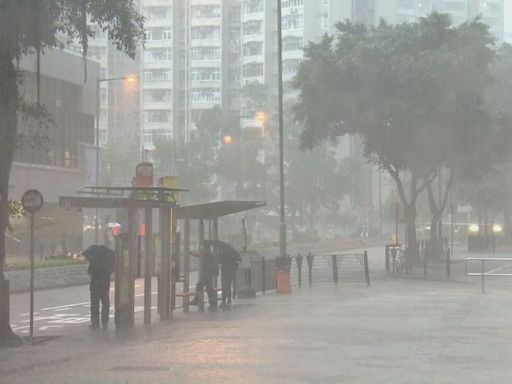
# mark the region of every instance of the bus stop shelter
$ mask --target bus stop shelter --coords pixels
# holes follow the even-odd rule
[[[199,245],[206,238],[205,233],[205,222],[208,222],[208,234],[209,240],[218,240],[219,229],[218,218],[262,207],[267,204],[262,201],[246,201],[226,200],[214,202],[178,207],[175,214],[176,220],[182,220],[183,224],[182,228],[183,242],[183,289],[182,296],[184,297],[183,304],[183,311],[188,313],[189,307],[189,302],[187,299],[189,294],[190,276],[190,222],[193,220],[198,222],[198,241]],[[172,302],[175,303],[175,296]],[[176,296],[176,291],[174,288],[174,293]]]
[[[85,191],[79,192],[80,196],[59,196],[59,205],[66,209],[81,209],[85,208],[104,209],[122,209],[128,211],[127,230],[116,237],[115,304],[115,323],[117,329],[122,328],[133,327],[135,316],[134,296],[136,267],[137,237],[136,210],[143,210],[145,228],[144,241],[145,245],[144,266],[144,324],[151,324],[151,289],[154,266],[153,232],[153,210],[158,210],[158,227],[161,255],[158,293],[160,314],[160,320],[169,319],[171,310],[172,264],[171,246],[176,227],[175,211],[178,192],[187,190],[177,188],[161,187],[87,187]]]

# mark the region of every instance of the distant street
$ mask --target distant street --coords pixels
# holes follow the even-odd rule
[[[86,285],[35,291],[35,334],[39,336],[50,335],[61,335],[77,332],[82,328],[86,328],[90,321],[89,312],[89,289]],[[11,320],[14,331],[21,335],[29,335],[29,293],[11,294]],[[465,277],[463,258],[468,257],[512,257],[506,253],[499,253],[468,254],[461,248],[456,250],[455,259],[452,268],[452,278],[455,280],[480,284],[480,276]],[[370,269],[372,275],[384,273],[384,252],[382,247],[368,248]],[[142,324],[144,279],[137,279],[135,285],[135,302],[136,324]],[[488,290],[512,288],[512,277],[488,277],[484,280]],[[512,273],[512,262],[486,261],[486,273],[501,274]],[[152,296],[153,322],[159,322],[156,309],[157,297],[157,281],[155,277],[152,282]],[[111,318],[110,327],[114,328],[114,286],[112,282],[111,291]],[[469,266],[468,272],[480,273],[481,263],[474,261]],[[190,287],[193,291],[197,278],[197,272],[191,272]],[[430,274],[430,278],[444,278],[444,265],[439,266],[441,272],[437,275]],[[329,252],[334,251],[328,246],[323,246],[323,252]],[[362,252],[366,249],[360,249],[344,252]],[[422,277],[420,272],[416,271],[417,277]],[[271,256],[271,252],[264,253],[267,257]],[[176,305],[181,306],[181,298]],[[181,313],[181,308],[176,310]],[[181,290],[179,284],[177,290]],[[474,287],[478,292],[478,286]]]
[[[81,328],[86,328],[90,321],[89,285],[82,285],[35,291],[35,300],[34,329],[37,336],[51,335],[59,335],[76,331]],[[11,321],[14,331],[21,335],[29,335],[29,293],[21,293],[11,295]],[[144,279],[136,279],[135,288],[135,302],[136,324],[142,324],[143,320],[142,316],[144,299]],[[382,248],[370,248],[370,268],[383,269]],[[156,308],[158,287],[156,277],[152,282],[152,307],[153,311],[152,320],[158,321]],[[110,296],[111,302],[110,327],[114,328],[114,286],[112,282]],[[197,278],[197,272],[191,272],[190,281],[190,289],[194,291]],[[320,249],[324,252],[332,251],[332,246],[321,245]],[[267,257],[272,257],[272,249],[261,253]],[[311,250],[318,249],[319,245],[311,246]],[[177,306],[182,306],[181,299],[178,299]],[[296,249],[292,247],[290,251],[295,253]],[[356,252],[363,252],[364,248]],[[182,286],[178,285],[178,291]]]

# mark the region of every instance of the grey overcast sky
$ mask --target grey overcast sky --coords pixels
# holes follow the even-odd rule
[[[504,10],[505,16],[505,40],[511,43],[512,43],[512,0],[505,0],[505,6]]]

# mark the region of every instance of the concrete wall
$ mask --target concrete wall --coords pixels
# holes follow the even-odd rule
[[[76,265],[48,268],[35,269],[35,289],[53,288],[57,287],[75,285],[88,284],[90,279],[87,270],[87,264]],[[10,283],[10,293],[24,292],[30,289],[30,270],[20,270],[18,271],[6,271],[6,277]]]

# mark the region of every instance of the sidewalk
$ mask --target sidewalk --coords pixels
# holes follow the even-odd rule
[[[267,294],[252,300],[238,300],[232,311],[206,314],[177,315],[171,322],[154,325],[147,329],[141,327],[122,333],[92,333],[87,330],[40,345],[0,350],[0,375],[2,383],[144,383],[386,383],[508,383],[512,372],[512,353],[510,320],[512,316],[511,291],[495,289],[484,295],[480,294],[478,284],[396,279],[379,276],[368,289],[362,284],[342,284],[337,287],[327,284],[296,290],[290,295]]]

